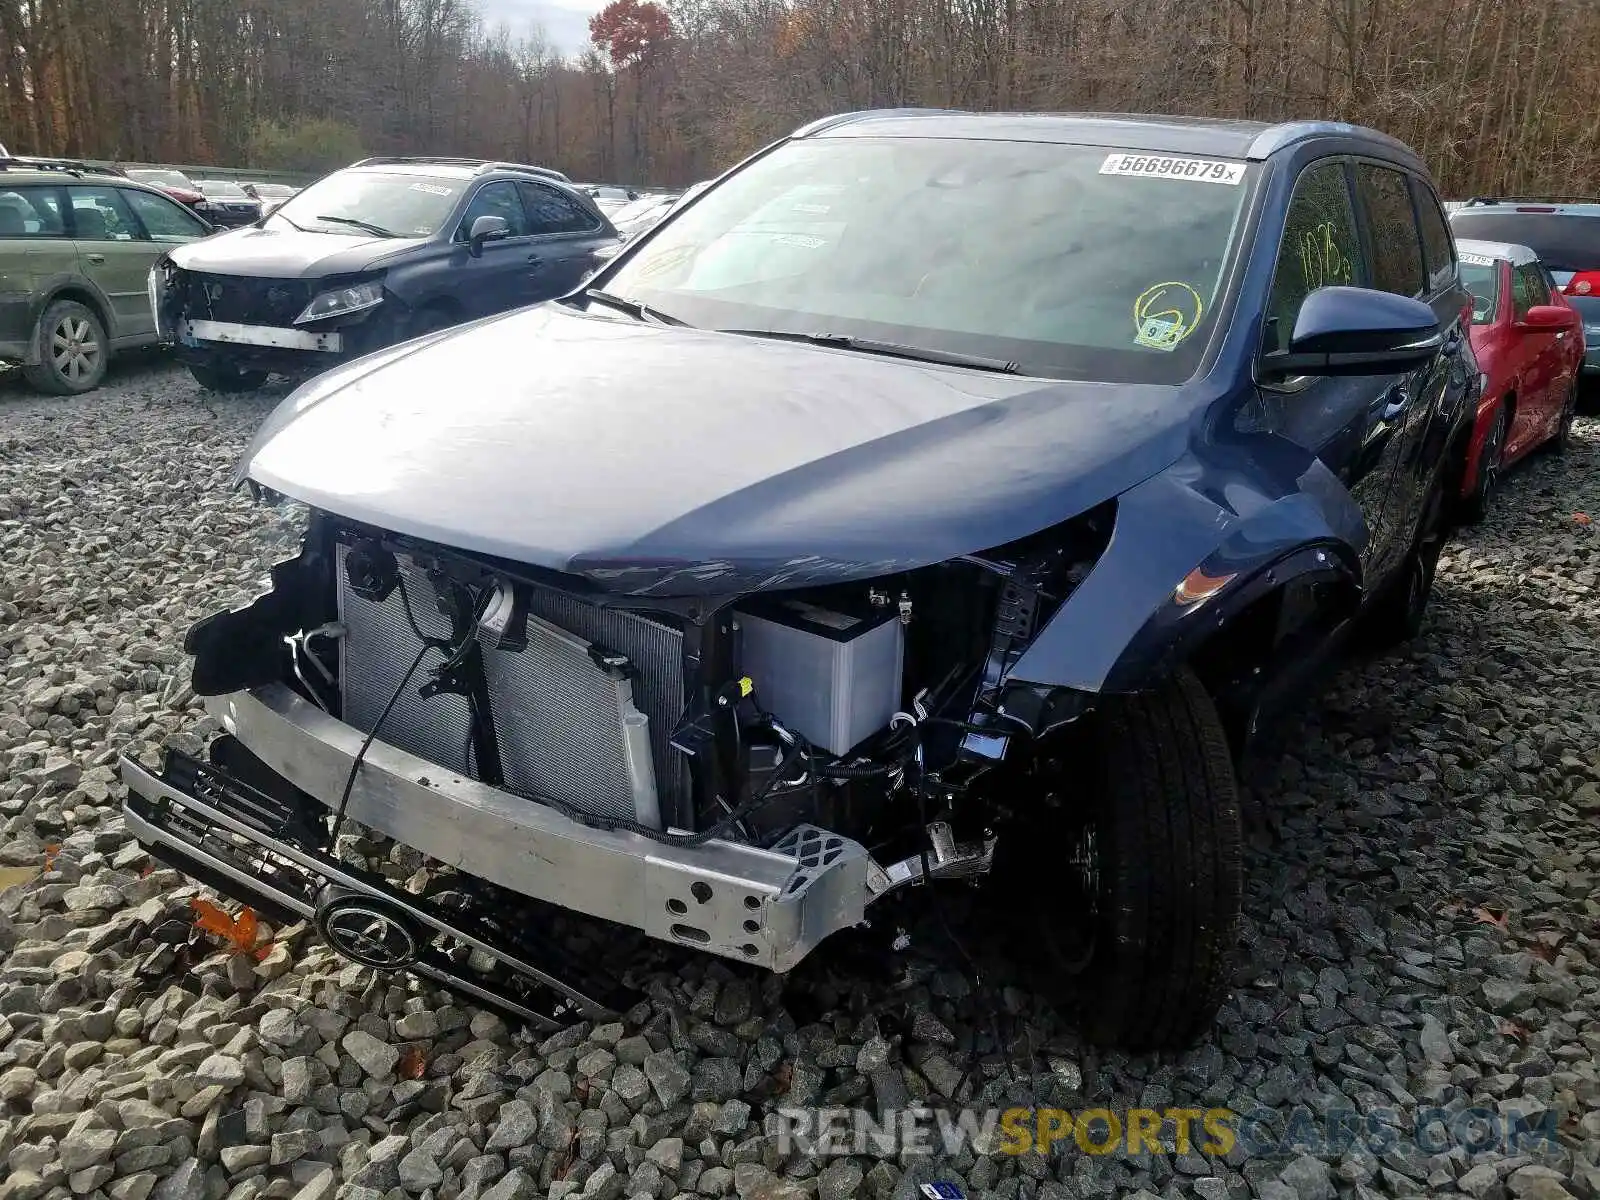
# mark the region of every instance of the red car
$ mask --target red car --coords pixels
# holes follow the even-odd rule
[[[1565,448],[1576,407],[1578,381],[1586,349],[1581,314],[1568,302],[1537,255],[1528,247],[1504,243],[1457,239],[1461,277],[1475,299],[1470,339],[1482,373],[1482,391],[1461,492],[1462,516],[1470,522],[1484,518],[1501,470],[1547,442],[1558,451]]]
[[[215,213],[210,201],[184,173],[173,169],[157,168],[134,168],[124,171],[129,178],[157,188],[195,212],[210,223],[214,223]]]

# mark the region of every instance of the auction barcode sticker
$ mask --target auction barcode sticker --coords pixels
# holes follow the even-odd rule
[[[1496,261],[1492,257],[1473,253],[1460,253],[1458,257],[1462,264],[1478,266],[1493,266]]]
[[[1246,167],[1244,163],[1227,161],[1118,152],[1109,155],[1100,169],[1101,174],[1130,176],[1216,183],[1236,186],[1242,181]]]

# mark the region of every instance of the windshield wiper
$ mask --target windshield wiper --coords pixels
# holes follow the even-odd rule
[[[582,293],[586,298],[628,313],[639,319],[665,325],[681,327],[686,326],[687,322],[633,299],[618,296],[600,289],[589,288]]]
[[[944,365],[960,366],[997,373],[1021,374],[1020,365],[1013,361],[862,338],[838,334],[736,328],[717,331],[743,336],[795,342]]]
[[[400,235],[381,226],[362,220],[349,217],[330,215],[319,215],[314,218],[319,221],[348,225],[356,227],[380,237],[393,238]]]

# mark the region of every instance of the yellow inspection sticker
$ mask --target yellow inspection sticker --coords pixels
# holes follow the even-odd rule
[[[1170,281],[1153,285],[1140,294],[1134,304],[1135,344],[1152,349],[1171,352],[1197,326],[1203,309],[1203,303],[1199,294],[1192,286],[1180,281]]]

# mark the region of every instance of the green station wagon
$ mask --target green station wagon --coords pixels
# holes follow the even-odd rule
[[[57,394],[77,394],[99,385],[112,352],[158,341],[147,282],[151,266],[173,245],[203,237],[212,231],[204,221],[159,191],[110,172],[76,164],[49,164],[0,159],[0,363],[20,364],[28,381],[37,389]]]

